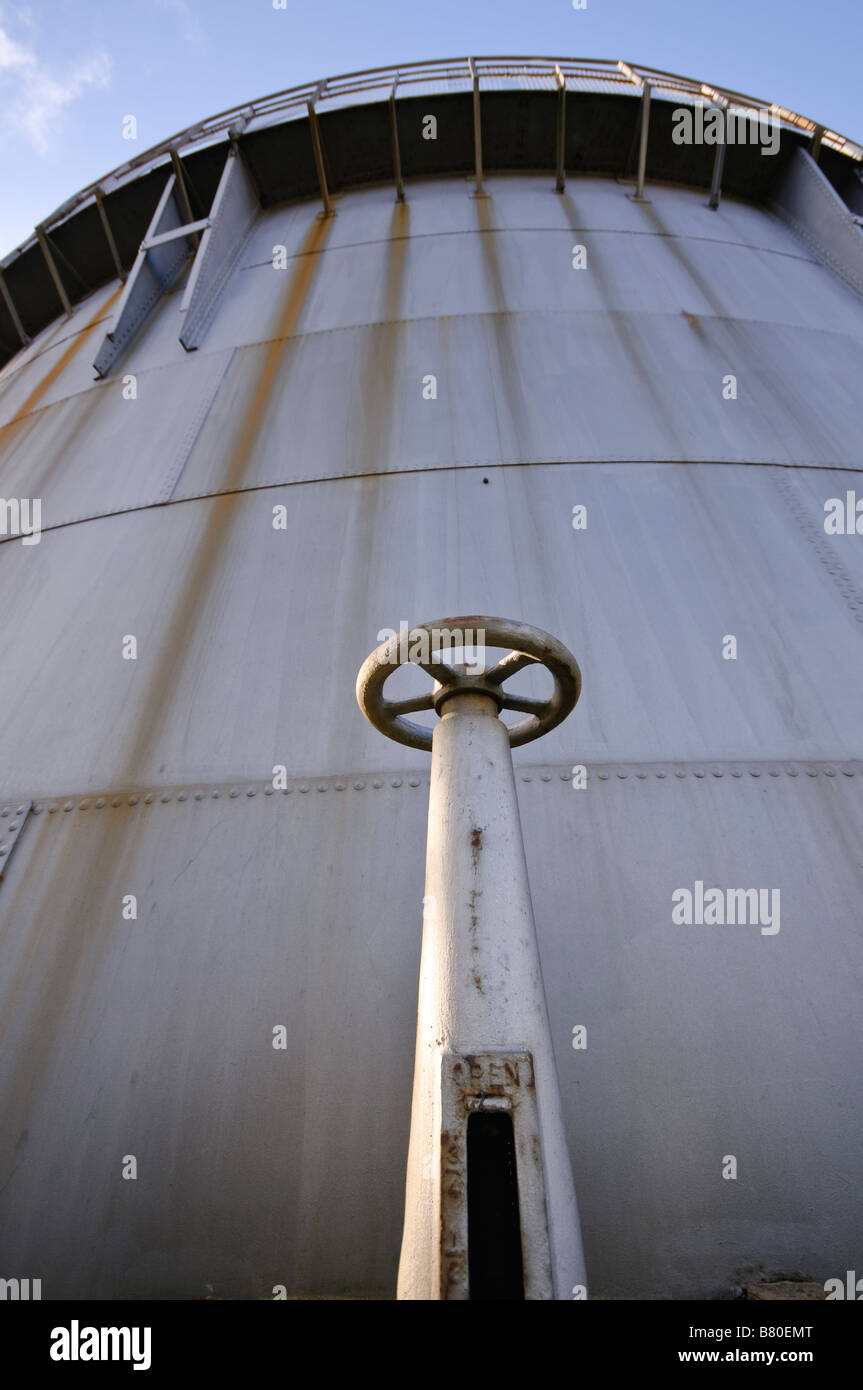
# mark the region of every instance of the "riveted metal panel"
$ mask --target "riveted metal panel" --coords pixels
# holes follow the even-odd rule
[[[0,1235],[6,1261],[39,1266],[45,1298],[202,1297],[211,1283],[228,1296],[270,1298],[277,1283],[294,1292],[391,1296],[398,1245],[408,1124],[419,933],[404,930],[422,899],[422,862],[406,852],[403,875],[391,876],[392,919],[361,886],[379,855],[380,812],[389,820],[389,845],[421,843],[425,790],[384,788],[266,795],[261,787],[189,789],[121,799],[96,797],[46,803],[35,835],[18,848],[0,890],[0,1013],[5,1029],[0,1085],[3,1196]],[[325,841],[341,826],[354,840],[358,878],[328,875]],[[318,864],[318,887],[305,874],[309,852]],[[137,1159],[137,1179],[123,1179],[127,1156]],[[367,1025],[369,1001],[374,1000],[379,1026]],[[364,799],[382,797],[370,815]]]
[[[797,149],[785,177],[774,190],[771,206],[807,243],[813,246],[817,254],[863,296],[863,236],[847,205],[831,185],[812,157],[805,150]]]
[[[32,804],[29,800],[18,801],[14,800],[0,808],[0,883],[8,871],[12,853],[18,841],[31,808]]]
[[[230,364],[230,351],[191,361],[180,390],[175,369],[165,365],[143,376],[119,370],[107,381],[19,419],[0,434],[0,496],[41,497],[43,528],[56,527],[90,516],[99,516],[163,502],[171,497]]]
[[[406,1152],[428,779],[393,772],[290,780],[286,793],[239,781],[45,800],[0,889],[0,1009],[7,1031],[2,1063],[4,1199],[0,1226],[6,1259],[28,1268],[37,1252],[47,1297],[201,1297],[210,1282],[223,1297],[268,1297],[277,1282],[293,1293],[385,1295],[394,1287]],[[717,1296],[758,1250],[824,1278],[860,1245],[860,1210],[844,1199],[859,1167],[861,936],[852,929],[862,887],[863,764],[858,760],[588,764],[586,790],[574,791],[568,765],[524,763],[516,778],[545,980],[594,1296]],[[672,922],[672,893],[699,880],[780,890],[779,930],[769,935],[756,923],[686,926]],[[720,1170],[726,1153],[737,1153],[746,1182],[725,1183]],[[135,1183],[120,1176],[127,1155],[139,1161]],[[587,1048],[572,1047],[574,1027],[587,1028]],[[137,917],[122,915],[132,893]],[[282,1024],[286,1048],[272,1046]]]
[[[859,903],[863,889],[863,787],[860,762],[718,764],[707,759],[687,767],[622,765],[588,769],[587,789],[578,791],[558,776],[517,780],[558,1070],[568,1121],[592,1292],[621,1297],[716,1298],[739,1286],[745,1266],[761,1261],[770,1269],[802,1270],[822,1283],[837,1268],[852,1268],[863,1234],[863,1211],[854,1196],[863,1144],[860,997],[863,969]],[[679,925],[672,921],[672,893],[703,885],[779,890],[779,930],[771,936],[759,924]],[[738,1159],[737,1181],[722,1177],[728,1155]],[[573,1046],[575,1027],[586,1028],[586,1048]]]

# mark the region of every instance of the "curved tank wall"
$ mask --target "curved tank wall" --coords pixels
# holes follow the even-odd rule
[[[0,542],[0,808],[25,818],[0,885],[0,1019],[3,1115],[0,1245],[6,1272],[43,1278],[44,1297],[268,1297],[276,1284],[295,1294],[392,1295],[403,1211],[421,922],[428,756],[384,740],[357,711],[353,681],[382,629],[453,613],[497,613],[547,629],[578,656],[585,684],[576,712],[544,740],[514,752],[530,877],[593,1296],[721,1297],[752,1271],[842,1275],[859,1253],[861,1125],[863,540],[824,534],[824,501],[854,488],[860,465],[863,300],[777,215],[733,198],[711,211],[702,190],[656,185],[639,205],[612,179],[581,177],[556,196],[544,175],[490,177],[482,199],[462,177],[420,181],[402,205],[382,186],[342,193],[327,220],[310,201],[260,212],[195,354],[180,347],[180,291],[167,295],[109,377],[94,381],[92,361],[120,301],[117,281],[43,332],[0,373],[0,496],[42,498],[41,543]],[[671,894],[694,884],[781,889],[781,927],[675,925]],[[272,793],[277,764],[287,768],[288,790]],[[125,1155],[137,1158],[137,1181],[122,1179]],[[577,1024],[587,1026],[587,1050],[571,1046]]]

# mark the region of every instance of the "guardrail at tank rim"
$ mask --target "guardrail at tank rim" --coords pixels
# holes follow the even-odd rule
[[[365,70],[313,81],[226,109],[167,138],[79,191],[39,224],[44,231],[57,226],[94,197],[148,172],[172,154],[199,148],[225,134],[239,134],[261,129],[293,109],[302,117],[312,102],[316,110],[349,97],[378,92],[384,94],[422,85],[446,93],[454,82],[463,83],[466,91],[472,84],[471,63],[481,84],[535,82],[545,78],[551,91],[556,89],[558,70],[574,90],[601,91],[611,88],[636,94],[647,81],[656,92],[664,91],[699,100],[726,99],[734,108],[767,111],[783,126],[814,135],[819,123],[786,108],[725,88],[647,66],[609,59],[501,56],[429,60]],[[863,161],[863,146],[825,127],[822,143],[859,161]],[[0,270],[8,268],[37,238],[29,237],[0,261]]]

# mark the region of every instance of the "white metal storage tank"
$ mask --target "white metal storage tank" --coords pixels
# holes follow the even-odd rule
[[[626,63],[489,59],[418,65],[318,83],[215,117],[84,190],[0,266],[0,709],[0,1249],[5,1277],[41,1277],[43,1298],[129,1298],[393,1296],[402,1228],[422,909],[429,755],[384,741],[356,709],[355,673],[384,630],[446,614],[500,614],[554,633],[579,659],[585,686],[575,713],[542,741],[514,751],[522,825],[592,1297],[720,1298],[758,1274],[831,1278],[853,1267],[860,1248],[863,745],[863,490],[859,490],[863,351],[862,148],[791,112]],[[711,111],[770,115],[756,142],[696,143]]]

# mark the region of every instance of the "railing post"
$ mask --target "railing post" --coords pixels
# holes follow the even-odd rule
[[[473,89],[473,123],[475,167],[474,175],[475,179],[475,194],[479,197],[484,197],[481,119],[479,72],[474,59],[470,58],[468,61],[469,73],[472,79]]]

